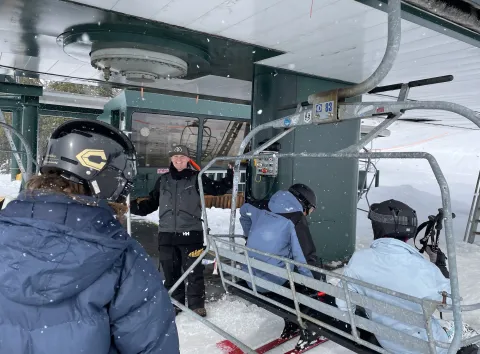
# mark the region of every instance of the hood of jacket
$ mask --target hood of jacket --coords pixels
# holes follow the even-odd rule
[[[409,253],[413,256],[418,258],[423,259],[422,254],[416,249],[412,246],[405,242],[394,238],[386,237],[382,238],[376,240],[372,242],[370,248],[375,249],[378,251],[388,253]]]
[[[109,270],[133,241],[115,218],[113,211],[106,202],[99,202],[92,198],[84,197],[72,198],[65,195],[30,191],[22,194],[15,200],[9,203],[5,209],[0,212],[0,293],[14,302],[30,305],[39,305],[59,302],[84,290],[94,282],[105,272]]]
[[[286,213],[303,212],[303,208],[299,201],[295,197],[293,194],[287,191],[277,191],[271,198],[268,204],[269,209],[274,213]]]

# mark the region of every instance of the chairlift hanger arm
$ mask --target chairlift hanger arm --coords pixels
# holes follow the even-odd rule
[[[409,88],[420,87],[425,86],[442,83],[450,82],[454,79],[453,75],[446,75],[442,76],[429,78],[411,81],[405,84],[401,83],[383,86],[379,86],[368,92],[370,94],[392,91],[397,90],[401,90],[403,85],[405,85]],[[306,107],[310,106],[309,101],[304,101],[297,104],[292,104],[280,107],[279,111],[295,109],[300,105],[302,107]]]

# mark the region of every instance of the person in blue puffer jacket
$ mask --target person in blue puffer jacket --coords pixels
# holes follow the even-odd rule
[[[130,237],[119,221],[127,209],[125,202],[136,173],[135,150],[129,139],[116,129],[102,122],[73,120],[58,127],[50,138],[40,175],[31,177],[23,192],[0,212],[0,353],[21,354],[117,354],[158,353],[179,354],[179,344],[174,311],[160,274],[140,244]]]
[[[309,249],[301,246],[296,231],[293,215],[299,213],[303,216],[309,215],[315,209],[316,197],[313,191],[308,187],[302,184],[297,184],[290,187],[288,191],[278,191],[273,195],[268,203],[268,210],[259,209],[248,203],[244,204],[240,209],[240,220],[247,242],[247,247],[293,260],[304,264],[308,264],[302,249]],[[252,268],[253,274],[258,277],[276,284],[289,287],[289,280],[267,272]],[[296,350],[303,350],[318,339],[318,334],[302,329],[299,341],[296,346]],[[278,267],[285,268],[285,262],[280,260],[249,251],[249,257],[271,264]],[[286,321],[281,338],[291,338],[299,329],[297,324]],[[302,267],[297,267],[298,272],[306,277],[315,277],[309,269]],[[257,291],[261,293],[268,293],[268,290],[257,286]],[[304,243],[313,244],[313,240],[304,241]],[[248,268],[244,265],[242,269],[248,273]],[[315,292],[311,292],[305,295],[312,296]],[[252,284],[247,283],[251,288]],[[291,265],[290,269],[295,268]]]
[[[296,233],[294,224],[287,218],[278,214],[284,213],[303,212],[303,207],[293,194],[287,191],[278,191],[271,198],[268,205],[270,211],[258,209],[247,203],[240,208],[240,220],[244,233],[247,238],[247,246],[254,249],[294,260],[301,263],[307,263],[301,247]],[[254,275],[282,286],[288,281],[281,277],[255,269],[254,270]],[[249,256],[255,259],[280,267],[285,268],[285,262],[252,252],[249,252]],[[299,266],[298,272],[308,277],[313,277],[312,272],[308,269]],[[257,288],[258,292],[267,292],[268,290]]]

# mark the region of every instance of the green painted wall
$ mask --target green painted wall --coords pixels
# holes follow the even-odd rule
[[[281,159],[278,178],[273,183],[272,178],[263,178],[263,182],[257,182],[252,177],[252,192],[255,198],[268,197],[279,189],[285,189],[294,183],[305,183],[315,190],[319,207],[309,219],[310,229],[316,245],[318,256],[327,261],[335,261],[348,259],[354,251],[355,245],[356,212],[358,176],[358,162],[354,160],[345,160],[297,158],[295,159]],[[292,113],[292,110],[278,111],[281,107],[307,100],[309,94],[344,86],[348,84],[310,77],[287,71],[282,71],[262,66],[256,66],[254,82],[252,117],[252,127]],[[280,141],[282,152],[333,152],[348,146],[357,141],[360,133],[360,121],[352,121],[334,125],[324,125],[300,127]],[[253,142],[256,147],[260,141],[282,132],[278,129],[271,129],[260,134]]]

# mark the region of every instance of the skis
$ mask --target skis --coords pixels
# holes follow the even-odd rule
[[[287,342],[299,336],[300,332],[298,331],[286,338],[278,338],[271,341],[256,349],[255,351],[259,354],[264,354],[274,349],[282,344]],[[228,340],[224,340],[224,341],[217,343],[217,347],[222,350],[223,354],[243,354],[244,352],[234,344]]]
[[[256,349],[256,353],[260,354],[264,354],[274,349],[282,344],[287,342],[297,337],[298,337],[299,333],[296,333],[291,336],[285,339],[279,338],[271,341]],[[217,343],[217,347],[222,350],[223,354],[243,354],[244,352],[234,344],[228,340],[224,340],[224,341]],[[298,351],[293,349],[283,354],[300,354],[305,353],[310,350],[329,340],[324,337],[320,337],[310,345],[302,350]]]
[[[318,339],[309,346],[303,349],[298,351],[295,349],[293,349],[289,351],[284,353],[285,354],[301,354],[306,352],[318,346],[323,343],[324,343],[329,340],[328,339],[324,337],[319,337]]]

